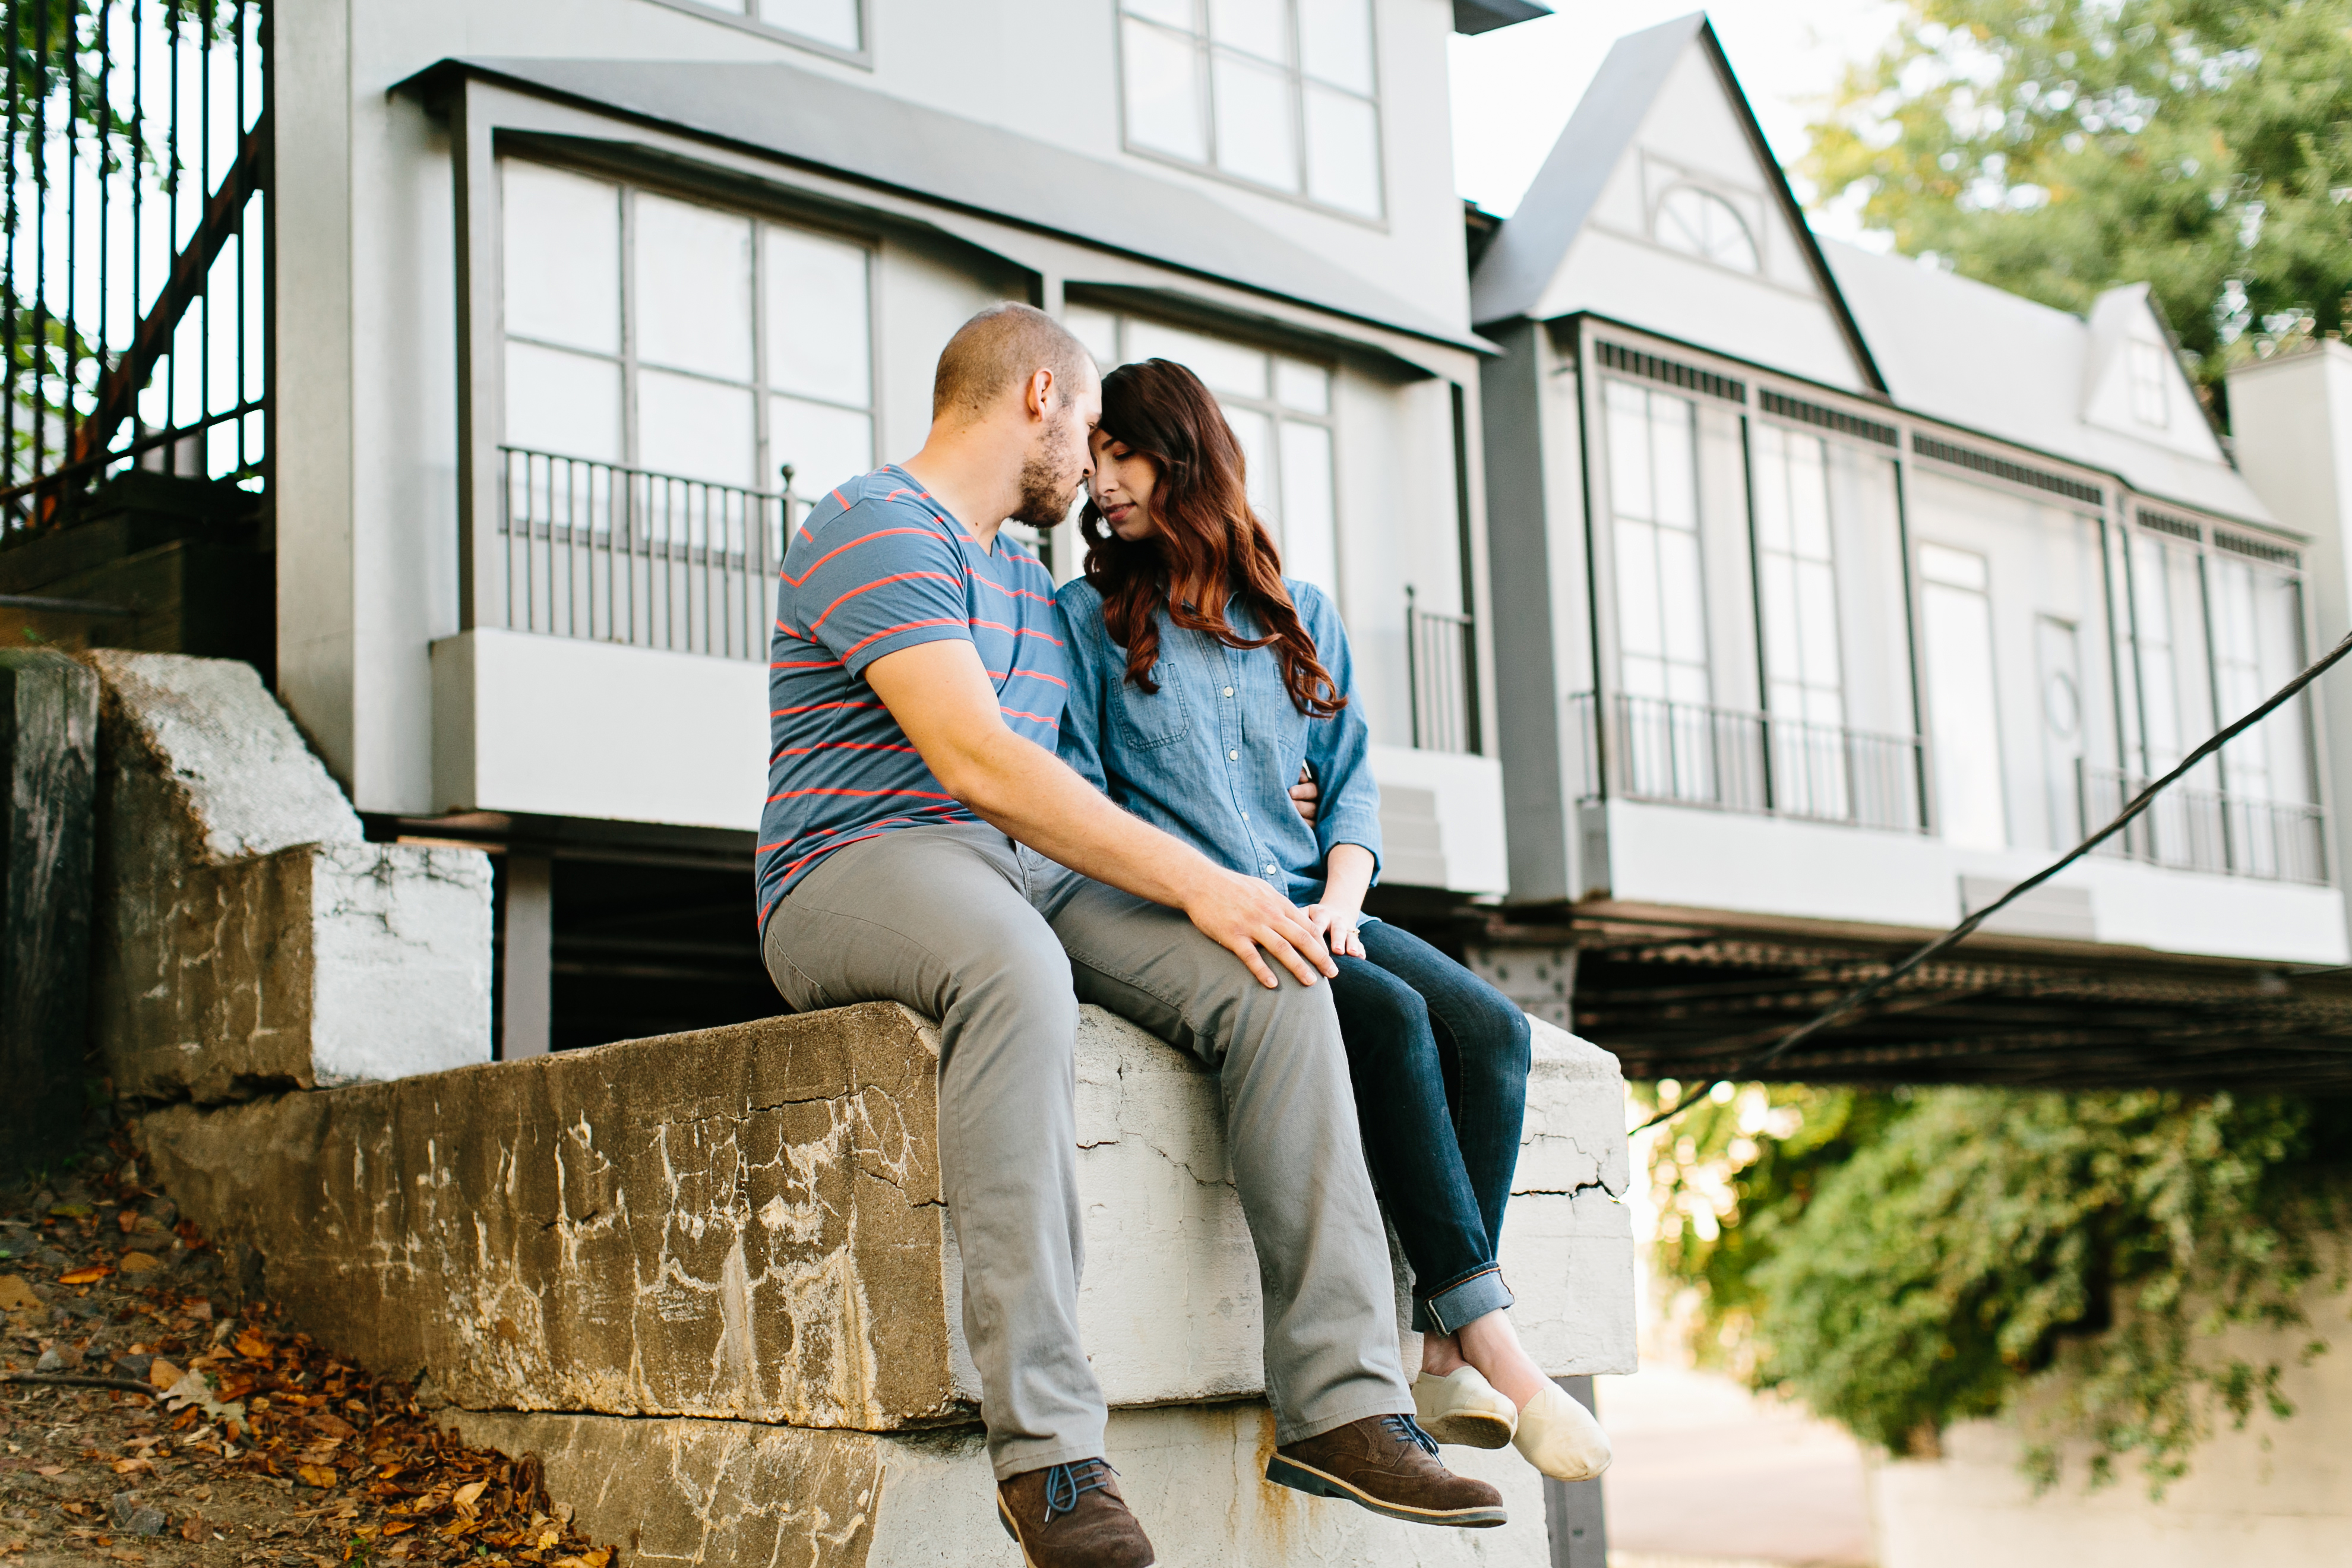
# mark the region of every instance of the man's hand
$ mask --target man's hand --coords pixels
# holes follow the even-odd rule
[[[1319,787],[1314,780],[1311,769],[1302,763],[1299,781],[1292,785],[1287,793],[1301,817],[1311,826],[1317,821],[1319,809]]]
[[[1260,947],[1306,985],[1336,971],[1323,942],[1296,907],[1263,881],[1223,869],[1191,847],[1128,814],[1045,749],[1012,732],[1002,718],[995,690],[971,643],[955,638],[898,649],[867,666],[864,676],[946,791],[1001,831],[1075,871],[1187,914],[1198,929],[1234,953],[1268,988],[1279,984]]]

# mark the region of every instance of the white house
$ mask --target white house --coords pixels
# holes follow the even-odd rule
[[[1511,860],[1510,926],[1486,957],[1528,995],[1563,1002],[1573,952],[1614,948],[1620,984],[1660,949],[1757,980],[1717,1032],[1770,1031],[1806,963],[1790,951],[1896,951],[1980,906],[2112,817],[2142,785],[2304,667],[2315,644],[2302,571],[2325,522],[2276,516],[2210,424],[2145,287],[2110,290],[2086,321],[1910,261],[1816,240],[1794,205],[1706,19],[1696,15],[1621,40],[1515,215],[1488,239],[1473,275],[1473,321],[1505,351],[1483,373],[1497,679]],[[2052,1048],[2115,995],[2116,961],[2154,975],[2168,953],[2230,962],[2196,974],[2234,996],[2258,966],[2341,964],[2347,934],[2313,710],[2298,702],[2205,763],[2123,839],[1996,917],[2012,954],[2011,979],[1951,978],[1948,988],[2070,994],[2016,1046]],[[1948,1013],[1930,1037],[1996,1026]]]

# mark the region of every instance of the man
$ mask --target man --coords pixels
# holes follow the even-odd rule
[[[793,532],[782,568],[772,673],[772,754],[760,856],[760,904],[766,963],[788,1003],[803,1010],[887,997],[940,1020],[940,1146],[945,1192],[963,1261],[965,1331],[979,1372],[1002,1521],[1035,1568],[1143,1568],[1154,1556],[1104,1462],[1105,1407],[1079,1341],[1076,1307],[1084,1239],[1076,1182],[1073,1040],[1080,999],[1108,1005],[1219,1071],[1236,1184],[1257,1247],[1265,1304],[1266,1385],[1278,1424],[1268,1479],[1420,1523],[1501,1524],[1500,1494],[1445,1470],[1417,1427],[1399,1363],[1385,1235],[1363,1162],[1323,946],[1296,910],[1264,882],[1231,872],[1115,806],[1053,755],[1067,678],[1048,573],[999,528],[1004,519],[1051,527],[1066,515],[1091,468],[1087,437],[1099,411],[1099,380],[1087,352],[1050,317],[1023,305],[999,305],[966,322],[941,353],[929,436],[917,457],[839,486]]]

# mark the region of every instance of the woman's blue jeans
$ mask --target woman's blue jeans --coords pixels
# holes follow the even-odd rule
[[[1374,919],[1360,928],[1366,958],[1340,957],[1331,985],[1347,1051],[1369,1167],[1415,1275],[1413,1327],[1418,1331],[1447,1333],[1513,1301],[1496,1262],[1499,1237],[1519,1148],[1531,1055],[1529,1026],[1522,1011],[1486,982],[1410,932]]]

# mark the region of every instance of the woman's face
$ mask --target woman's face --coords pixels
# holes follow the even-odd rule
[[[1094,469],[1089,484],[1092,498],[1115,536],[1130,542],[1145,539],[1159,531],[1150,506],[1160,475],[1153,459],[1097,429],[1091,438]]]

